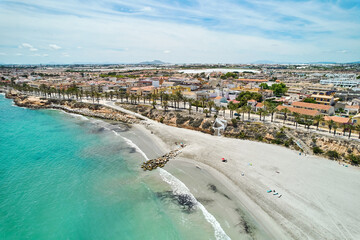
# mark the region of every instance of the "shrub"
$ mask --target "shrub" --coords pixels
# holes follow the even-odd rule
[[[211,122],[209,121],[207,121],[203,123],[202,128],[205,129],[209,128],[211,126]]]
[[[336,151],[329,150],[331,151],[327,151],[326,154],[330,159],[339,159],[340,157],[339,153]]]
[[[190,125],[196,128],[200,127],[201,124],[203,120],[201,117],[200,119],[198,119],[194,120],[192,124]]]
[[[164,119],[162,116],[159,121],[161,122],[159,123],[163,123]]]
[[[360,163],[360,155],[349,154],[347,157],[351,162],[352,164],[357,165]]]
[[[235,119],[231,119],[232,124],[236,129],[237,125],[237,120]]]
[[[316,146],[312,148],[314,154],[322,154],[324,151],[320,148]]]

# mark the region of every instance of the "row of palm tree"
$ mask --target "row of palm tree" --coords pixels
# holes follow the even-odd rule
[[[81,101],[82,98],[91,99],[94,104],[95,100],[99,103],[100,99],[111,100],[115,98],[124,103],[125,99],[127,103],[139,104],[142,99],[144,104],[147,102],[155,108],[158,104],[159,101],[165,112],[171,107],[175,109],[180,109],[180,102],[183,102],[183,109],[185,109],[187,103],[189,114],[191,114],[192,106],[196,108],[197,113],[200,106],[207,118],[214,108],[217,116],[222,109],[224,117],[227,109],[230,111],[230,118],[234,118],[234,112],[236,112],[238,116],[242,115],[242,120],[244,121],[246,112],[248,120],[250,120],[250,115],[252,111],[252,107],[247,105],[239,106],[231,102],[225,107],[215,106],[215,103],[204,97],[197,100],[186,98],[179,91],[174,94],[169,94],[162,91],[145,95],[132,94],[125,91],[120,90],[101,93],[95,90],[91,91],[84,91],[78,88],[75,84],[66,89],[55,89],[44,84],[40,84],[39,88],[32,87],[26,84],[16,84],[12,83],[11,87],[24,92],[46,98],[69,99],[76,99]],[[359,131],[359,139],[360,137],[360,125],[355,126],[351,124],[338,124],[332,120],[328,121],[324,121],[324,115],[318,115],[314,117],[303,115],[295,112],[292,113],[289,109],[285,108],[279,111],[283,113],[283,124],[292,114],[294,126],[298,127],[298,124],[303,124],[308,130],[312,125],[316,126],[317,131],[321,122],[329,127],[329,133],[333,130],[334,136],[339,127],[343,129],[343,136],[347,131],[350,139],[353,130]],[[265,102],[264,107],[257,110],[260,120],[265,121],[265,117],[269,115],[271,116],[271,123],[274,119],[274,115],[277,111],[277,105],[270,102]]]
[[[323,123],[324,126],[327,125],[329,129],[329,134],[333,129],[334,136],[336,135],[336,131],[339,127],[343,129],[343,135],[344,137],[347,131],[348,133],[348,137],[350,138],[353,130],[354,130],[358,131],[359,135],[359,140],[360,138],[360,125],[354,125],[350,123],[338,123],[332,120],[325,121],[324,116],[325,115],[320,114],[313,117],[306,115],[302,115],[298,113],[294,112],[293,113],[288,109],[286,108],[281,110],[282,113],[284,113],[284,124],[290,113],[293,117],[293,122],[297,129],[298,124],[303,124],[308,130],[312,125],[316,126],[316,130],[320,129],[319,128],[320,123]]]

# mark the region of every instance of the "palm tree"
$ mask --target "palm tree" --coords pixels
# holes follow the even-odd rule
[[[244,121],[244,116],[247,111],[246,105],[243,106],[239,109],[241,109],[242,117],[242,121]]]
[[[222,109],[218,106],[215,106],[216,114],[217,115],[219,115],[219,111]]]
[[[261,120],[262,114],[264,113],[264,109],[263,108],[259,108],[258,111],[260,122]]]
[[[200,101],[199,100],[195,100],[194,103],[194,104],[196,108],[196,112],[198,112],[198,108],[200,104]]]
[[[209,110],[208,109],[204,109],[203,113],[207,114],[206,115],[206,119],[208,116]]]
[[[360,125],[356,125],[355,128],[357,132],[358,130],[359,138],[360,140]]]
[[[153,100],[152,105],[153,109],[156,109],[156,102],[154,101]]]
[[[314,120],[316,123],[316,128],[317,126],[316,130],[318,130],[320,122],[324,121],[324,117],[321,113],[320,115],[316,115],[314,118]]]
[[[209,109],[210,115],[211,117],[211,112],[212,108],[215,104],[213,101],[209,101],[207,104]]]
[[[292,113],[291,112],[288,108],[285,108],[280,111],[280,112],[284,113],[284,117],[283,124],[284,126],[286,119],[287,121],[288,114]]]
[[[190,98],[188,99],[187,99],[189,107],[188,106],[189,112],[190,115],[191,113],[191,111],[192,105],[194,101],[194,100]],[[184,105],[185,107],[185,104]]]
[[[203,111],[205,108],[205,104],[206,98],[205,97],[201,97],[200,102],[201,100]]]
[[[221,108],[223,112],[223,116],[225,119],[225,112],[226,108],[227,107],[223,106]]]
[[[313,123],[312,117],[307,115],[304,115],[304,121],[305,125],[309,130],[310,128],[310,127]]]
[[[248,114],[248,120],[250,120],[250,114],[252,109],[251,106],[247,105],[246,104],[245,108]]]
[[[327,124],[329,129],[329,133],[331,133],[331,129],[332,129],[335,123],[333,120],[329,120],[331,121],[327,121]]]
[[[338,124],[334,122],[334,123],[332,127],[334,130],[334,137],[336,135],[336,131],[338,127]]]
[[[299,123],[301,119],[301,115],[298,113],[294,112],[293,114],[294,118],[294,126],[296,123],[296,128],[297,130],[298,123]]]
[[[165,113],[167,111],[168,105],[168,101],[167,100],[163,100],[162,105],[164,109]]]
[[[271,122],[273,122],[273,117],[274,115],[278,110],[276,105],[269,102],[265,102],[266,109],[271,115]]]
[[[351,122],[348,126],[349,134],[349,140],[351,137],[352,130],[356,129],[355,128],[353,124],[352,126]]]
[[[343,129],[343,135],[344,137],[347,129],[347,124],[342,124],[341,126]]]

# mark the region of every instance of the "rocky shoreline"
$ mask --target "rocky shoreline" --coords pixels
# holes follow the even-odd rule
[[[99,104],[79,102],[75,100],[69,100],[49,99],[31,96],[12,90],[6,93],[6,97],[13,99],[15,105],[32,109],[59,109],[71,113],[108,120],[119,121],[129,124],[141,123],[141,119],[129,114]],[[318,136],[313,133],[306,133],[294,130],[288,129],[294,136],[307,145],[307,148],[311,150],[304,153],[317,155],[334,160],[343,161],[346,163],[357,165],[358,158],[360,158],[360,146],[352,141],[337,139],[327,136]],[[293,138],[286,133],[285,129],[266,124],[258,123],[242,123],[238,120],[236,125],[230,121],[224,135],[227,137],[262,142],[271,144],[282,145],[286,147],[297,151],[301,151]],[[165,113],[147,106],[135,105],[121,104],[124,108],[167,125],[199,131],[213,135],[212,122],[211,118],[194,117],[190,115],[170,111]],[[320,153],[313,150],[320,149]],[[356,158],[355,161],[350,158]]]
[[[140,119],[139,119],[132,115],[126,114],[111,108],[105,107],[99,104],[95,104],[79,102],[72,100],[45,99],[44,98],[29,96],[14,91],[10,91],[5,94],[6,98],[13,99],[15,105],[21,107],[25,107],[31,109],[59,109],[69,113],[79,114],[85,116],[103,119],[116,121],[120,121],[129,124],[140,123]]]

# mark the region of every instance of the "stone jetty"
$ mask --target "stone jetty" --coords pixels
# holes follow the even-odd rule
[[[155,169],[159,167],[164,167],[165,165],[169,160],[174,158],[181,153],[181,149],[186,146],[184,145],[186,144],[180,144],[180,147],[177,149],[173,150],[166,154],[162,156],[155,159],[152,159],[145,162],[141,165],[141,169],[142,167],[144,171],[148,170],[150,171]]]

